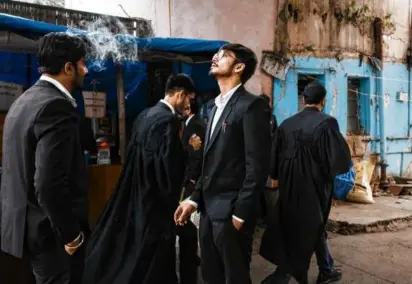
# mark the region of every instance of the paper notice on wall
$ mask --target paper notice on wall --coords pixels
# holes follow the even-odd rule
[[[89,118],[101,118],[105,117],[106,113],[106,94],[103,92],[83,92],[83,95],[85,107],[85,116]]]
[[[261,62],[261,69],[263,70],[270,75],[280,80],[285,81],[290,65],[288,59],[279,56],[279,55],[268,53],[263,53],[263,54]]]
[[[8,110],[13,103],[23,92],[23,86],[18,84],[11,83],[5,82],[0,81],[0,110],[3,111],[8,111]]]

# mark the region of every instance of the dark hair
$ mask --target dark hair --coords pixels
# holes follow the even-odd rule
[[[305,101],[306,104],[319,104],[326,96],[327,91],[326,90],[324,86],[319,83],[316,82],[312,82],[305,87],[303,94]]]
[[[200,109],[197,101],[196,98],[191,98],[190,101],[190,105],[191,113],[194,114],[198,114]]]
[[[247,47],[240,44],[234,43],[229,43],[224,45],[219,49],[222,50],[229,51],[233,52],[236,58],[239,63],[243,63],[245,66],[245,68],[241,76],[241,80],[244,85],[252,76],[255,72],[257,65],[257,59],[256,55],[252,50]]]
[[[81,37],[64,33],[49,33],[41,39],[37,54],[37,58],[39,65],[39,73],[48,73],[54,75],[60,73],[66,63],[70,62],[75,65],[81,59],[86,57],[87,50],[86,43]]]
[[[166,94],[173,95],[174,95],[174,93],[179,91],[183,91],[187,94],[191,93],[195,93],[195,85],[193,81],[188,75],[182,73],[180,74],[171,74],[166,83],[165,90]]]

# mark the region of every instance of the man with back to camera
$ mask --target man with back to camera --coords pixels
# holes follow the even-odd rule
[[[191,214],[198,208],[201,213],[199,233],[200,237],[202,275],[207,284],[251,284],[250,273],[249,274],[254,229],[259,215],[260,193],[265,184],[269,171],[270,133],[270,109],[266,101],[246,91],[243,85],[249,80],[255,71],[257,63],[256,56],[252,50],[240,44],[226,44],[213,56],[210,74],[217,79],[221,93],[215,100],[216,105],[213,109],[210,120],[207,126],[205,141],[202,173],[197,184],[196,189],[189,199],[181,204],[175,213],[175,222],[179,225],[184,225]]]
[[[154,106],[145,110],[136,118],[128,144],[126,158],[118,183],[96,225],[87,248],[84,283],[103,284],[114,283],[129,284],[177,284],[176,265],[176,225],[173,219],[173,214],[178,205],[184,176],[184,159],[185,155],[179,134],[181,126],[181,122],[177,115],[184,113],[184,108],[195,93],[195,86],[191,78],[184,74],[172,74],[166,82],[164,98]],[[200,148],[199,141],[192,137],[188,143],[195,148]]]
[[[326,103],[326,90],[320,83],[310,83],[303,92],[305,107],[303,111],[285,120],[279,127],[273,140],[272,151],[272,158],[271,177],[279,182],[279,198],[274,212],[268,212],[275,215],[263,236],[260,250],[260,254],[269,261],[277,265],[276,271],[265,279],[262,284],[287,284],[292,276],[301,284],[308,284],[308,270],[313,252],[315,252],[319,269],[318,284],[332,283],[341,279],[341,272],[334,268],[333,261],[327,246],[326,225],[331,207],[333,186],[333,181],[337,175],[345,173],[349,170],[351,159],[349,148],[339,129],[338,123],[336,119],[322,112]]]
[[[76,103],[71,93],[83,86],[84,77],[88,72],[85,63],[86,49],[85,42],[77,37],[62,33],[51,33],[42,38],[37,55],[41,76],[39,80],[13,103],[6,117],[3,138],[3,171],[0,195],[1,205],[1,250],[19,258],[27,254],[30,258],[34,276],[37,284],[76,284],[81,283],[83,268],[83,251],[85,236],[88,232],[88,194],[85,162],[79,136],[78,115],[76,111]]]

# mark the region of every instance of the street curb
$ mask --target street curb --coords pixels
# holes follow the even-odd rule
[[[406,217],[390,219],[371,223],[369,224],[354,224],[346,222],[333,220],[329,219],[327,225],[327,230],[331,232],[343,235],[350,235],[371,233],[388,232],[393,232],[402,230],[412,226],[412,215]]]

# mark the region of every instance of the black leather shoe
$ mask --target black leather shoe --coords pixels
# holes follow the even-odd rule
[[[275,272],[265,278],[261,283],[262,284],[288,284],[291,278],[291,276],[289,275],[284,275],[280,274]]]
[[[326,284],[335,282],[339,281],[342,277],[342,273],[338,270],[333,268],[329,271],[324,271],[319,273],[317,281],[317,284]]]

